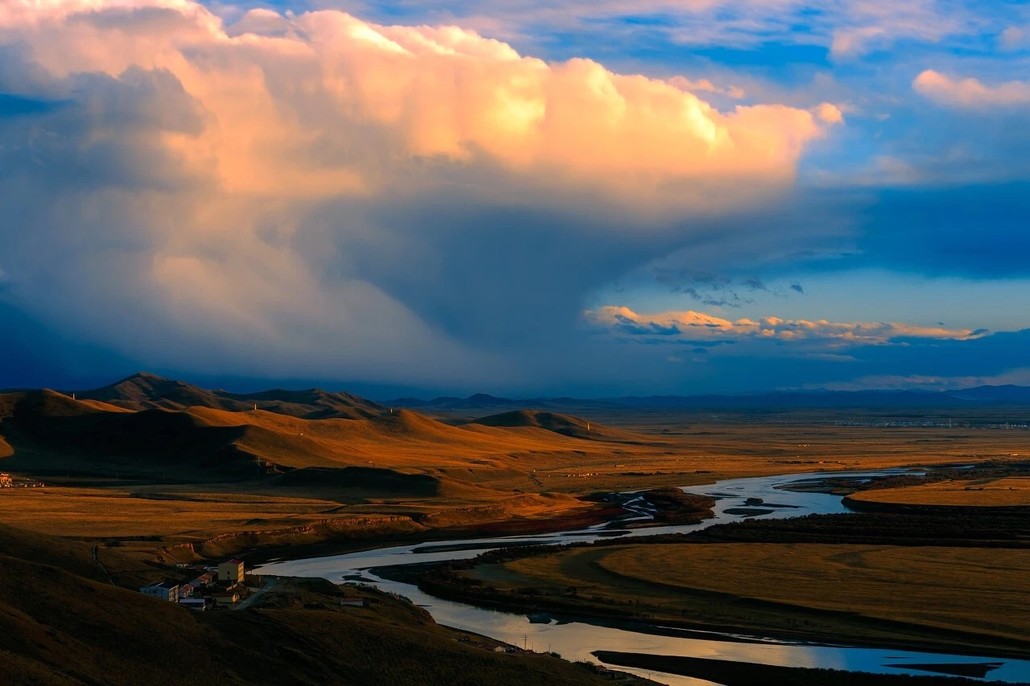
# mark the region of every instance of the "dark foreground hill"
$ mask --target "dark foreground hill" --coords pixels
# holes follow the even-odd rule
[[[368,608],[343,608],[337,599],[344,592],[323,580],[296,581],[292,592],[269,592],[263,608],[197,613],[112,584],[103,569],[92,562],[89,546],[0,526],[0,664],[4,686],[28,684],[257,684],[334,684],[370,686],[396,686],[432,684],[599,684],[605,682],[588,670],[548,656],[499,654],[478,642],[462,643],[456,634],[437,625],[422,610],[385,596],[372,596]],[[146,573],[139,563],[102,548],[98,559],[117,579],[130,581]]]

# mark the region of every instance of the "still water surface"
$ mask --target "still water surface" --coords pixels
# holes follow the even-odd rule
[[[525,615],[486,609],[430,596],[412,585],[379,578],[374,571],[376,567],[471,558],[490,549],[522,544],[559,544],[610,537],[613,533],[600,525],[584,529],[540,535],[481,539],[459,539],[389,547],[339,555],[271,563],[258,568],[259,573],[287,576],[322,577],[335,582],[360,579],[385,591],[397,593],[426,608],[438,623],[482,634],[520,647],[557,652],[567,659],[596,661],[591,652],[606,650],[719,659],[799,667],[816,667],[893,674],[929,674],[906,665],[965,663],[995,663],[986,679],[1018,684],[1030,683],[1030,661],[868,648],[791,643],[759,636],[735,636],[731,642],[725,634],[712,633],[710,638],[663,635],[577,622],[532,623]],[[814,473],[725,480],[708,485],[684,487],[687,492],[716,497],[715,517],[698,524],[626,530],[621,537],[687,532],[749,516],[757,518],[782,518],[817,513],[847,512],[839,496],[784,489],[827,476],[865,478],[888,472]],[[709,682],[660,672],[618,667],[674,686],[705,684]],[[748,509],[747,499],[762,498],[763,504]],[[745,511],[757,508],[770,511],[755,515]],[[646,509],[639,509],[640,518],[647,518]]]

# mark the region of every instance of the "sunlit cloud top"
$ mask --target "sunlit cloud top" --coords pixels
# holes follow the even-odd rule
[[[812,340],[826,344],[847,345],[885,344],[911,338],[961,340],[976,338],[988,334],[986,330],[951,329],[941,326],[923,326],[894,322],[842,322],[798,320],[769,316],[756,319],[744,318],[731,320],[692,310],[685,311],[639,314],[626,307],[606,306],[583,313],[585,319],[594,326],[607,329],[614,334],[631,337],[661,337],[671,340],[680,339],[688,341],[737,341],[749,339],[762,339],[782,341]]]
[[[78,73],[100,73],[124,83],[137,69],[159,74],[196,116],[191,123],[161,122],[163,138],[155,143],[189,175],[216,183],[227,192],[309,196],[379,193],[431,164],[436,178],[453,175],[450,166],[493,165],[523,178],[522,184],[614,192],[627,201],[709,207],[711,186],[745,180],[754,193],[790,182],[805,144],[842,119],[833,104],[813,102],[811,110],[772,103],[717,109],[678,83],[614,73],[588,58],[554,63],[519,55],[510,45],[455,26],[390,26],[374,24],[336,10],[285,15],[266,9],[253,9],[228,26],[200,5],[182,0],[99,0],[38,3],[19,0],[2,19],[5,31],[19,34],[28,59],[44,70],[44,87],[68,94]]]
[[[21,368],[82,375],[82,349],[97,370],[148,367],[172,373],[357,382],[438,389],[683,390],[732,378],[716,356],[697,355],[669,374],[667,347],[702,338],[720,345],[762,340],[839,367],[799,367],[803,383],[849,383],[852,378],[918,377],[935,371],[901,369],[905,346],[936,346],[926,359],[956,365],[956,351],[1009,347],[1008,333],[1030,326],[1013,314],[1030,294],[1025,224],[1030,168],[1028,9],[1020,4],[833,2],[719,0],[567,3],[519,2],[202,2],[187,0],[8,0],[0,9],[0,214],[0,318],[14,333],[1,351]],[[877,272],[934,289],[936,300],[914,313],[884,278],[844,289],[854,275]],[[948,308],[962,291],[992,282],[999,296],[974,307]],[[980,379],[1022,366],[999,352],[989,368],[950,375]],[[744,345],[734,357],[740,379],[770,351]]]

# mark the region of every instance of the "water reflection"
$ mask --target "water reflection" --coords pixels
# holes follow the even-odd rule
[[[561,543],[596,540],[616,532],[626,537],[693,531],[716,523],[740,520],[750,500],[761,499],[764,512],[752,518],[784,518],[816,513],[838,513],[848,511],[837,495],[783,489],[833,475],[836,479],[846,475],[839,473],[817,473],[725,480],[711,485],[684,487],[687,492],[716,497],[715,517],[699,524],[656,527],[605,533],[603,525],[567,532],[486,539],[465,539],[390,547],[326,557],[272,563],[259,568],[260,573],[294,576],[322,577],[334,581],[361,579],[425,607],[440,624],[482,634],[520,647],[560,653],[566,659],[596,661],[591,652],[600,649],[661,655],[676,655],[800,667],[817,667],[890,674],[928,674],[927,666],[954,664],[998,663],[987,675],[987,679],[1014,683],[1030,683],[1030,661],[837,646],[807,645],[751,636],[745,640],[723,640],[728,636],[712,633],[710,638],[669,635],[575,622],[533,623],[524,615],[485,609],[433,597],[408,584],[382,579],[371,570],[377,567],[472,558],[486,550],[515,545]],[[705,685],[707,681],[658,672],[618,667],[674,686]],[[863,478],[901,471],[887,470],[878,472],[854,472],[845,476]]]

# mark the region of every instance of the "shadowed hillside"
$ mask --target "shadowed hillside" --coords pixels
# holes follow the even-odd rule
[[[180,470],[189,476],[252,477],[258,475],[259,466],[255,457],[235,444],[246,433],[242,427],[209,426],[199,418],[188,414],[155,409],[136,412],[100,409],[90,401],[77,401],[55,391],[41,390],[0,396],[0,433],[12,449],[13,455],[5,460],[5,467],[29,471],[37,474],[60,473],[89,473],[101,471],[110,475],[150,475]]]
[[[99,582],[108,583],[113,582],[132,587],[148,582],[155,572],[152,566],[138,560],[113,553],[105,554],[102,567],[92,560],[91,545],[80,542],[0,524],[0,560],[4,556],[16,558],[23,562],[60,567],[64,571]],[[0,577],[4,568],[0,565]]]
[[[374,402],[350,394],[312,389],[296,391],[278,389],[246,394],[235,394],[220,390],[206,390],[181,381],[172,380],[148,373],[141,372],[106,387],[76,393],[77,399],[96,400],[132,410],[157,409],[181,410],[190,407],[203,407],[233,411],[242,411],[257,408],[270,412],[305,418],[320,418],[337,417],[353,419],[375,417],[385,410]]]
[[[341,608],[338,599],[345,593],[324,580],[281,581],[261,609],[199,613],[145,596],[134,589],[145,570],[140,564],[104,547],[99,550],[99,561],[131,588],[116,587],[92,560],[90,545],[64,541],[0,525],[0,661],[4,685],[134,683],[158,686],[178,684],[325,684],[402,686],[420,684],[523,684],[528,682],[567,685],[604,683],[590,671],[548,656],[496,654],[488,646],[457,642],[457,634],[439,627],[419,608],[378,594],[370,594],[367,608]]]
[[[278,486],[312,489],[358,490],[366,497],[398,496],[415,497],[433,497],[441,494],[441,479],[423,474],[405,474],[386,469],[354,467],[340,469],[308,468],[292,470],[274,478],[271,482]]]

